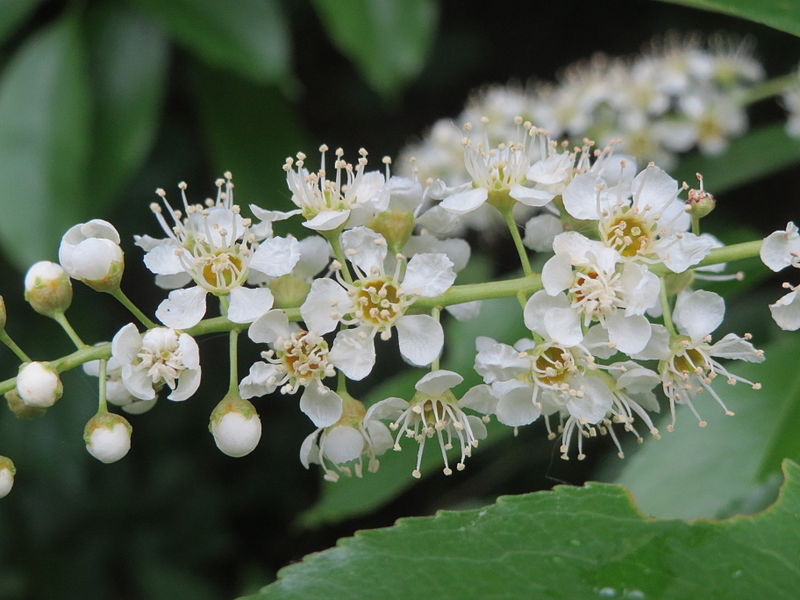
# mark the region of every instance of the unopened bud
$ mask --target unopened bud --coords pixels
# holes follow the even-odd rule
[[[59,261],[70,276],[101,292],[110,292],[119,288],[124,268],[123,252],[119,245],[120,240],[118,231],[109,223],[98,218],[85,223],[75,225],[64,234],[59,249]]]
[[[304,278],[298,277],[291,274],[288,274],[283,276],[275,278],[269,282],[268,286],[273,295],[274,301],[273,308],[286,308],[299,306],[305,301],[311,286]]]
[[[26,300],[36,312],[48,316],[65,312],[72,302],[72,287],[68,275],[59,264],[47,261],[40,261],[31,266],[26,275],[24,283],[25,291],[24,295]]]
[[[13,488],[14,478],[16,471],[14,463],[8,458],[4,456],[0,456],[0,498],[7,496]]]
[[[113,413],[103,412],[95,415],[86,424],[83,435],[87,451],[95,458],[104,463],[113,463],[123,458],[130,451],[132,427],[124,417]]]
[[[19,419],[32,420],[43,416],[47,413],[47,408],[26,405],[15,390],[11,390],[5,394],[5,396],[9,410]]]
[[[241,399],[236,392],[227,394],[211,413],[209,429],[219,450],[230,457],[242,457],[253,451],[260,440],[262,428],[260,419],[254,407],[249,401]]]
[[[16,392],[26,406],[38,408],[47,408],[54,405],[60,398],[63,392],[63,386],[57,373],[43,362],[29,362],[21,366],[16,379]]]

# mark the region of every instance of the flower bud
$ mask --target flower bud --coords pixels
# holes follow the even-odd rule
[[[13,488],[14,478],[16,471],[14,464],[10,459],[4,456],[0,456],[0,498],[7,496]]]
[[[59,249],[59,261],[70,276],[101,292],[111,292],[119,287],[124,268],[123,252],[119,245],[120,239],[118,233],[111,223],[98,219],[94,219],[86,223],[75,225],[64,234]]]
[[[305,279],[291,274],[289,274],[274,279],[269,282],[268,286],[273,295],[274,301],[273,308],[286,308],[299,306],[305,301],[311,286]]]
[[[260,419],[254,407],[249,401],[241,399],[237,393],[233,392],[226,395],[223,399],[214,409],[211,414],[209,428],[220,451],[231,457],[242,457],[253,451],[260,440],[262,427]]]
[[[15,390],[11,390],[5,394],[5,396],[9,410],[13,412],[18,419],[23,419],[27,420],[34,419],[41,417],[47,412],[47,408],[26,405]]]
[[[0,295],[0,331],[4,330],[7,322],[7,313],[5,305],[3,296]]]
[[[63,313],[70,306],[72,299],[72,287],[68,275],[59,264],[47,261],[40,261],[31,266],[26,275],[24,283],[25,291],[24,295],[26,300],[37,312],[46,316],[52,316],[57,313]]]
[[[84,439],[87,451],[95,458],[104,463],[113,463],[123,458],[130,451],[132,427],[124,417],[113,413],[104,412],[95,414],[87,423],[84,430]]]
[[[39,362],[29,362],[21,366],[16,379],[16,392],[26,406],[40,408],[47,408],[55,404],[60,398],[63,392],[63,386],[57,373],[45,363]]]

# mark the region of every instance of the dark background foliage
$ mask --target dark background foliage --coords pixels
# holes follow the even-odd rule
[[[742,21],[665,4],[630,0],[538,2],[340,2],[346,18],[334,26],[331,2],[242,2],[133,0],[117,3],[14,0],[0,4],[0,173],[3,177],[0,268],[11,333],[35,357],[56,357],[71,348],[54,324],[36,316],[22,301],[22,272],[31,260],[55,258],[59,236],[70,223],[93,217],[107,218],[120,229],[128,259],[123,286],[140,306],[151,312],[164,296],[152,283],[131,240],[134,233],[159,233],[147,207],[157,186],[169,189],[184,179],[196,198],[212,193],[212,180],[227,168],[234,172],[239,203],[281,208],[289,202],[281,168],[283,157],[301,149],[310,154],[322,142],[353,152],[363,145],[375,160],[416,138],[437,118],[457,115],[470,91],[486,83],[553,79],[560,69],[597,51],[627,55],[668,31],[708,34],[720,31],[751,35],[770,76],[785,73],[796,66],[800,44],[788,35]],[[206,430],[209,412],[224,391],[227,371],[224,335],[201,340],[204,375],[201,392],[185,403],[160,402],[151,413],[131,419],[135,432],[131,454],[113,467],[99,464],[85,453],[80,432],[96,408],[95,382],[77,372],[65,376],[65,397],[42,420],[21,422],[4,409],[0,417],[0,452],[14,458],[18,468],[16,488],[0,505],[0,598],[229,598],[269,582],[280,567],[361,528],[389,525],[398,517],[487,503],[500,494],[525,492],[595,478],[612,449],[606,442],[593,443],[587,462],[558,461],[556,443],[547,441],[540,426],[478,452],[465,472],[448,479],[435,474],[367,513],[324,525],[303,526],[299,516],[314,504],[323,485],[319,471],[305,471],[296,459],[301,440],[312,429],[292,398],[273,396],[258,401],[265,434],[255,453],[236,461],[219,454]],[[742,223],[764,233],[786,222],[800,193],[797,168],[751,182],[720,198],[721,210],[710,219],[710,228],[723,234]],[[86,341],[107,340],[129,316],[112,301],[77,284],[70,316]],[[375,35],[409,37],[385,57],[375,50],[371,66],[351,60],[365,49],[347,50],[354,31],[370,42]],[[734,320],[768,340],[774,330],[747,308],[776,294],[773,286],[733,304]],[[361,395],[402,368],[396,348],[382,352],[380,370],[354,390]],[[503,244],[489,248],[484,272],[503,273],[513,269],[513,256]],[[389,15],[387,30],[365,31],[363,4]],[[782,112],[775,103],[762,103],[752,112],[754,125],[780,120]],[[18,119],[42,133],[41,138],[20,137],[13,126]],[[4,377],[12,377],[17,366],[10,352],[3,350]],[[254,348],[243,344],[240,365],[252,363]],[[449,344],[471,346],[471,339],[450,339]],[[406,452],[403,473],[410,472],[412,457]]]

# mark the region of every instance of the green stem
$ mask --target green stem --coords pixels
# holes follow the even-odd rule
[[[447,292],[432,298],[419,298],[411,307],[411,312],[422,313],[437,307],[442,307],[472,301],[515,296],[521,293],[530,294],[542,288],[540,276],[536,272],[528,276],[508,280],[452,286]],[[759,256],[761,239],[714,249],[696,266],[706,266],[740,260]],[[49,362],[50,366],[60,373],[77,367],[91,360],[109,359],[111,352],[111,344],[107,342],[96,346],[84,347],[72,353]],[[186,330],[189,335],[196,336],[242,329],[242,325],[230,321],[223,317],[214,317],[202,321],[193,327]],[[15,388],[15,378],[10,378],[0,382],[0,395]],[[299,307],[284,309],[290,321],[300,321]],[[671,272],[662,265],[654,265],[650,270],[660,276]]]
[[[129,311],[145,328],[150,329],[158,326],[150,319],[122,292],[121,288],[118,287],[109,293],[113,297]]]
[[[337,373],[337,394],[344,394],[348,393],[347,390],[346,377],[343,371],[339,370]]]
[[[513,216],[513,211],[509,209],[501,211],[501,212],[505,220],[518,254],[523,271],[526,276],[530,276],[532,274],[532,270],[526,249],[522,241],[517,224]]]
[[[52,317],[62,328],[76,347],[76,348],[81,349],[88,347],[86,345],[71,325],[63,312],[62,312],[52,314]]]
[[[664,325],[672,337],[677,335],[672,319],[671,307],[670,304],[666,289],[666,283],[662,277],[661,280],[660,298],[662,310]]]
[[[434,360],[431,365],[431,371],[435,371],[440,369],[441,350]],[[431,311],[431,315],[436,321],[438,324],[440,321],[440,315],[441,309],[438,307],[434,307]]]
[[[103,359],[99,361],[99,392],[98,413],[107,413],[106,387],[107,383],[106,379],[107,365],[107,361]]]
[[[701,235],[700,221],[700,217],[692,213],[691,218],[691,230],[694,235]]]
[[[30,362],[31,360],[28,356],[13,340],[8,334],[5,330],[0,330],[0,341],[6,345],[20,360],[22,362]]]
[[[230,369],[228,394],[237,393],[239,384],[238,377],[238,341],[239,329],[232,329],[229,333],[229,361]]]
[[[741,104],[746,105],[754,103],[780,94],[786,91],[793,86],[798,84],[798,76],[793,72],[788,74],[773,78],[760,83],[742,92],[738,99]]]
[[[325,236],[332,248],[336,259],[341,265],[342,274],[346,282],[352,284],[353,280],[340,240],[340,230],[338,229],[326,233]]]

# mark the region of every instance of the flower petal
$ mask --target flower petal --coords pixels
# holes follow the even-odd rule
[[[455,372],[447,370],[436,370],[430,372],[425,375],[416,383],[415,388],[419,391],[432,396],[439,396],[448,390],[463,382],[463,377]]]
[[[314,280],[305,301],[300,308],[300,313],[308,328],[320,334],[324,334],[334,330],[343,316],[353,310],[349,295],[339,283],[331,279],[324,278]]]
[[[453,285],[456,275],[453,269],[453,262],[443,253],[426,253],[413,256],[407,266],[405,275],[400,288],[404,293],[416,296],[433,297],[443,293]]]
[[[617,349],[627,354],[635,354],[644,350],[651,336],[651,325],[647,318],[641,315],[627,316],[621,311],[617,311],[606,317],[605,322],[608,331],[609,341]]]
[[[346,222],[350,215],[350,210],[341,210],[337,211],[327,210],[321,212],[311,219],[304,222],[303,225],[308,228],[318,231],[329,231],[335,229]]]
[[[440,355],[444,341],[444,334],[440,323],[428,315],[405,315],[398,320],[396,324],[400,353],[407,361],[416,366],[424,366],[433,362]]]
[[[282,309],[271,310],[254,321],[248,330],[248,336],[253,342],[272,344],[282,337],[289,337],[298,327],[290,323],[286,314]]]
[[[332,364],[343,372],[349,379],[360,380],[369,375],[375,363],[375,354],[374,339],[370,332],[367,328],[358,327],[341,331],[336,335],[333,346],[329,354],[329,359]]]
[[[278,277],[290,273],[300,259],[300,244],[292,235],[287,237],[275,237],[269,238],[260,244],[250,259],[249,267],[271,277]]]
[[[263,315],[271,309],[274,300],[271,291],[267,288],[253,288],[237,287],[230,291],[230,304],[228,310],[227,318],[236,323],[251,323]]]
[[[383,236],[366,227],[356,227],[344,232],[341,236],[342,247],[348,260],[360,269],[365,275],[370,276],[383,273],[384,269],[384,261],[388,252],[386,240]]]
[[[174,290],[169,293],[168,298],[160,303],[156,311],[156,316],[163,324],[174,329],[187,329],[199,323],[202,319],[206,312],[206,298],[207,292],[202,288],[197,286],[185,289]]]
[[[305,415],[309,417],[316,427],[327,427],[333,425],[341,418],[342,412],[342,400],[340,396],[325,386],[315,382],[306,387],[300,399],[299,408]]]
[[[440,206],[449,212],[458,215],[463,215],[475,210],[485,203],[488,197],[488,193],[486,189],[482,188],[475,188],[460,192],[449,196],[442,201]]]
[[[531,188],[518,184],[512,187],[509,193],[510,197],[527,206],[532,207],[541,207],[546,205],[554,198],[555,194],[546,190],[542,190],[534,188]]]
[[[517,427],[530,424],[540,416],[541,412],[533,403],[533,391],[531,387],[521,382],[515,381],[499,382],[491,386],[498,399],[495,413],[498,421],[508,426]]]
[[[356,459],[363,453],[365,441],[363,437],[359,431],[352,427],[345,425],[340,425],[327,430],[321,440],[320,454],[325,458],[336,464],[342,464]]]
[[[725,302],[718,294],[703,290],[679,294],[673,313],[673,319],[680,333],[687,335],[695,342],[699,341],[716,329],[722,322],[725,312]]]

